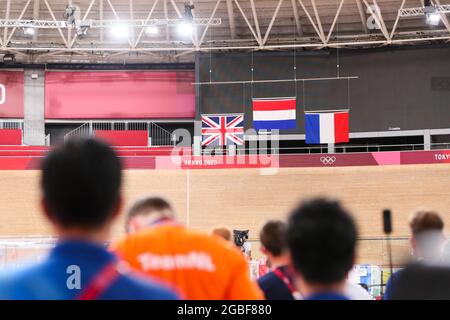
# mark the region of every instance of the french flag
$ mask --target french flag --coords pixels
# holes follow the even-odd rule
[[[349,141],[349,116],[348,112],[330,112],[326,113],[305,113],[305,121],[306,143],[309,144],[318,144],[341,143]]]
[[[265,98],[263,99],[253,99],[253,127],[257,130],[266,129],[264,130],[287,129],[296,128],[296,98]]]

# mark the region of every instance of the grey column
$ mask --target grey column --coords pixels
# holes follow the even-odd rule
[[[194,136],[192,140],[193,144],[192,147],[194,155],[201,155],[201,149],[202,151],[201,143],[202,139],[201,132],[202,125],[201,118],[201,90],[201,85],[195,85],[195,95],[196,101],[195,105],[196,115],[196,121],[194,121]],[[198,53],[195,56],[195,81],[200,83],[200,57]]]
[[[44,89],[45,72],[42,70],[25,70],[24,75],[24,140],[24,144],[29,145],[34,145],[36,146],[45,145],[45,136]]]
[[[424,150],[431,150],[431,137],[430,130],[424,130]]]
[[[327,153],[335,153],[335,145],[334,143],[330,143],[326,146],[328,147]]]

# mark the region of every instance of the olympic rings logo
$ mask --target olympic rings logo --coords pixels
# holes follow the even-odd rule
[[[325,165],[331,165],[335,163],[336,161],[336,157],[334,156],[324,156],[320,158],[320,161]]]

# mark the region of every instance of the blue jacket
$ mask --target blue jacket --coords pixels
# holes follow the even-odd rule
[[[395,272],[389,277],[389,278],[386,285],[384,294],[383,296],[383,300],[391,300],[392,298],[392,293],[395,288],[397,282],[401,276],[403,270],[399,270]]]
[[[0,275],[0,299],[25,300],[35,300],[42,299],[59,300],[76,299],[83,289],[89,286],[92,280],[105,266],[116,261],[116,257],[100,245],[83,241],[60,241],[51,252],[46,260],[41,263],[23,269],[18,271],[6,272]],[[177,294],[162,285],[132,274],[121,274],[99,295],[98,299],[107,300],[145,300],[149,299],[164,300],[172,300],[178,298]],[[79,270],[79,289],[72,286],[70,277],[74,275],[72,266],[76,266],[75,269]]]
[[[258,278],[257,282],[259,286],[263,292],[266,300],[294,300],[293,295],[286,284],[272,271]],[[288,275],[287,267],[283,266],[285,267],[281,267],[283,273]]]
[[[321,293],[317,293],[309,296],[304,299],[306,300],[350,300],[349,298],[344,295],[340,293],[330,292],[325,292]]]

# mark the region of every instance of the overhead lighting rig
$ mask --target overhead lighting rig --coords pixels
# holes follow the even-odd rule
[[[131,28],[140,28],[152,26],[175,26],[185,21],[184,17],[179,19],[155,19],[119,20],[89,20],[79,21],[80,25],[85,25],[91,28],[109,28],[119,23],[126,25]],[[66,21],[40,20],[26,20],[0,19],[0,28],[4,27],[13,28],[23,28],[27,27],[41,29],[73,28],[74,26]],[[218,26],[222,24],[221,18],[193,18],[192,23],[195,26]]]

